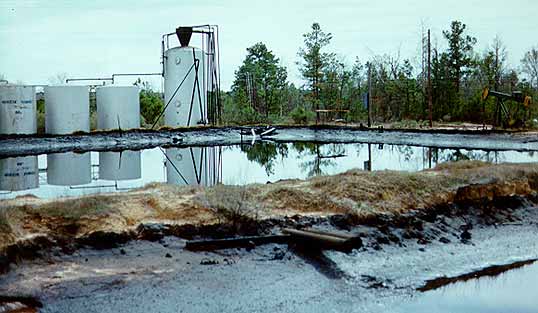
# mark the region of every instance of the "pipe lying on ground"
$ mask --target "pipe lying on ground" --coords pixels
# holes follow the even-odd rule
[[[358,237],[348,236],[341,234],[336,234],[313,230],[299,230],[286,228],[282,230],[284,234],[292,236],[290,242],[294,242],[299,245],[312,249],[329,249],[343,251],[350,251],[355,248],[358,248],[362,246],[362,240]]]
[[[253,248],[256,246],[271,243],[287,244],[292,243],[307,248],[315,250],[322,249],[331,249],[343,251],[349,251],[354,248],[358,248],[362,246],[361,238],[352,235],[337,233],[326,232],[317,230],[300,230],[285,228],[281,231],[285,234],[283,235],[255,236],[250,236],[234,238],[199,240],[193,240],[187,241],[185,248],[191,251],[209,251],[222,249],[239,248]]]
[[[246,248],[253,248],[254,246],[266,244],[271,243],[287,243],[291,236],[285,235],[270,235],[268,236],[251,236],[235,238],[218,239],[204,240],[193,240],[187,241],[185,248],[191,251],[209,251],[222,249],[237,248],[243,247]]]
[[[351,239],[355,239],[358,237],[356,236],[351,234],[347,234],[332,232],[323,231],[314,229],[305,229],[307,230],[302,230],[304,231],[317,234],[324,235],[341,238],[346,239],[344,240]]]

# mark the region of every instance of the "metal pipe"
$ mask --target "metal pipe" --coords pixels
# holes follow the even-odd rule
[[[316,241],[326,246],[340,246],[344,244],[346,240],[340,237],[336,237],[331,235],[323,234],[301,230],[292,229],[288,228],[285,228],[281,231],[285,234],[289,234],[301,240]]]
[[[116,191],[121,190],[130,190],[136,188],[134,187],[119,187],[117,181],[115,181],[113,185],[102,185],[84,186],[70,186],[71,191],[72,190],[81,189],[85,189],[104,188],[110,188],[114,187]]]
[[[290,236],[282,235],[270,235],[266,236],[252,236],[233,238],[218,239],[200,240],[191,240],[186,242],[185,249],[192,251],[209,251],[221,249],[239,248],[240,247],[252,248],[253,246],[262,245],[266,244],[271,243],[283,244],[288,242]]]
[[[115,77],[118,76],[162,76],[162,73],[115,73],[117,74],[112,74],[112,83],[116,82],[115,81]]]
[[[331,249],[348,252],[355,248],[358,248],[362,246],[362,241],[360,237],[356,236],[349,236],[342,234],[337,234],[314,230],[300,230],[284,228],[282,232],[291,236],[298,242],[296,243],[315,249]]]
[[[113,81],[113,78],[109,78],[104,77],[100,78],[67,78],[65,82],[67,83],[75,81]]]
[[[308,230],[303,230],[312,233],[323,235],[331,236],[334,237],[338,237],[346,240],[351,239],[357,238],[357,236],[351,234],[335,233],[328,232],[314,229],[306,229]]]
[[[71,191],[72,190],[81,189],[86,189],[103,188],[109,188],[117,186],[115,185],[94,185],[90,186],[70,186]]]

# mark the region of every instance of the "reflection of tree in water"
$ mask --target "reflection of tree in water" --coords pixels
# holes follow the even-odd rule
[[[249,161],[253,161],[261,165],[265,170],[268,175],[274,174],[274,162],[280,154],[282,160],[288,156],[288,148],[287,144],[275,143],[262,142],[258,142],[253,145],[241,145],[240,147],[242,152],[245,152]]]
[[[413,147],[408,145],[406,146],[396,145],[392,145],[391,148],[394,151],[395,148],[399,155],[404,157],[404,161],[409,161],[413,155],[414,154]]]
[[[400,162],[403,156],[403,161],[407,162],[411,160],[415,152],[416,147],[411,146],[407,145],[397,145],[375,144],[370,144],[364,143],[366,144],[356,144],[355,146],[358,158],[362,149],[366,149],[367,153],[366,157],[368,161],[374,162],[374,160],[370,160],[371,152],[373,150],[381,150],[381,152],[376,154],[381,158],[383,157],[378,154],[396,153]]]
[[[346,150],[344,144],[327,144],[323,145],[309,142],[299,142],[292,144],[293,149],[296,150],[299,155],[299,159],[304,160],[300,164],[301,170],[307,173],[307,177],[318,176],[324,174],[322,167],[327,167],[336,165],[335,158],[341,157],[345,156]],[[305,160],[306,158],[313,156],[314,160]],[[321,151],[323,147],[324,152]]]
[[[436,157],[435,163],[450,162],[468,160],[476,160],[493,163],[498,163],[504,161],[505,157],[497,151],[468,150],[455,149],[441,149],[433,148],[434,153],[432,154]]]

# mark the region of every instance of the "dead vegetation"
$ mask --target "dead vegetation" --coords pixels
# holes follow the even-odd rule
[[[134,229],[141,223],[153,222],[180,225],[206,225],[218,223],[229,223],[237,225],[265,219],[296,215],[323,216],[338,214],[349,214],[357,221],[385,213],[399,213],[414,209],[421,209],[458,201],[472,201],[506,196],[535,194],[538,188],[538,164],[509,164],[495,165],[474,161],[441,164],[434,169],[415,173],[390,171],[367,172],[359,170],[352,170],[338,175],[317,177],[306,180],[286,180],[271,184],[259,184],[244,186],[184,187],[156,184],[125,193],[50,200],[31,198],[19,198],[0,202],[0,249],[20,239],[39,234],[78,237],[98,231],[111,232],[120,232]]]
[[[10,224],[10,218],[7,212],[3,210],[0,210],[0,242],[12,242],[14,239],[14,233],[12,228]]]
[[[208,189],[198,196],[198,201],[200,202],[206,207],[213,211],[218,219],[219,223],[231,223],[235,225],[247,221],[255,221],[259,219],[260,208],[261,204],[255,201],[252,201],[253,196],[248,188],[243,186],[229,186],[219,185]]]

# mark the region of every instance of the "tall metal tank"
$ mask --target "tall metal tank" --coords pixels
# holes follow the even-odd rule
[[[183,37],[178,28],[178,35],[180,38],[181,46],[168,49],[164,53],[164,90],[165,104],[170,103],[164,112],[165,125],[176,127],[179,126],[194,126],[201,122],[205,119],[206,97],[207,92],[204,87],[205,77],[205,53],[201,49],[188,46],[192,30]],[[178,89],[179,84],[183,85]]]
[[[36,156],[28,156],[26,157],[19,157],[3,159],[0,159],[0,190],[11,191],[18,191],[38,188],[39,184],[38,157]]]
[[[70,186],[87,184],[91,182],[91,156],[90,152],[80,154],[72,152],[67,152],[65,153],[47,154],[47,183],[51,185]]]
[[[168,184],[181,185],[193,185],[210,186],[220,182],[220,178],[221,174],[219,169],[218,154],[215,147],[192,147],[188,148],[170,148],[166,149],[166,171]]]
[[[118,181],[121,180],[129,180],[141,178],[141,151],[123,151],[121,152],[99,152],[99,179]]]
[[[45,98],[45,129],[47,134],[70,134],[77,131],[90,132],[89,95],[89,86],[65,86],[47,86],[44,88]]]
[[[0,134],[37,134],[37,124],[36,101],[35,87],[31,86],[2,84],[0,87]]]
[[[140,128],[140,113],[139,90],[138,86],[104,86],[96,88],[97,122],[97,127],[100,129],[125,129]]]

